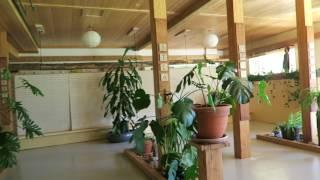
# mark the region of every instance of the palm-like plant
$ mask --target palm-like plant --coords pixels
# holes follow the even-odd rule
[[[4,131],[0,125],[0,169],[10,168],[16,165],[17,161],[16,156],[20,149],[20,143],[18,138],[16,134],[9,132]],[[7,97],[5,106],[6,105],[10,111],[16,114],[18,123],[21,124],[21,128],[26,132],[26,138],[32,139],[36,136],[42,135],[41,128],[33,121],[29,115],[27,110],[23,106],[22,102],[17,101],[11,97]],[[23,85],[15,88],[23,88],[27,89],[31,91],[33,95],[38,96],[44,96],[42,92],[38,88],[34,86],[25,79],[20,79]],[[5,68],[0,74],[1,79],[9,81],[11,79],[11,75],[9,70]],[[6,118],[5,114],[0,114],[1,120]]]
[[[104,88],[105,92],[103,97],[103,101],[105,105],[105,111],[104,115],[105,117],[110,113],[113,118],[113,128],[112,130],[113,134],[120,134],[125,133],[129,131],[129,124],[134,125],[133,119],[136,115],[138,111],[148,107],[150,104],[150,97],[142,88],[141,90],[142,82],[141,78],[136,68],[136,64],[134,59],[129,59],[126,55],[129,50],[130,49],[126,49],[123,56],[119,60],[115,67],[110,68],[105,74],[101,81],[100,85]]]

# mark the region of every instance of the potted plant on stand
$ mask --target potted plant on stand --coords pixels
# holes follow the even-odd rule
[[[176,91],[172,94],[170,103],[171,107],[171,114],[167,117],[149,122],[148,120],[142,119],[138,121],[137,126],[134,132],[133,140],[137,146],[142,146],[145,129],[150,126],[162,155],[160,161],[161,169],[165,177],[171,180],[178,179],[196,179],[198,175],[197,152],[196,148],[190,145],[190,141],[196,135],[202,138],[222,138],[227,125],[227,121],[231,105],[238,103],[247,103],[253,95],[251,83],[236,76],[234,67],[232,63],[226,63],[220,65],[216,68],[217,74],[213,75],[204,74],[202,70],[205,65],[201,64],[196,65],[189,73],[185,75],[177,86]],[[197,92],[201,92],[204,101],[203,105],[194,105],[193,101],[189,96]],[[265,83],[260,83],[258,96],[265,102],[271,103],[265,93]],[[160,108],[164,105],[160,97],[157,101],[157,107]],[[194,86],[188,93],[187,86]],[[206,126],[212,129],[213,133],[204,126]],[[219,118],[207,120],[207,118]]]
[[[134,60],[125,56],[130,49],[126,49],[122,57],[118,61],[115,67],[111,67],[105,74],[101,81],[100,85],[104,88],[105,92],[103,98],[103,102],[105,106],[104,118],[111,114],[113,118],[113,126],[112,130],[107,137],[110,142],[122,142],[129,141],[132,136],[132,132],[129,126],[134,127],[134,118],[136,118],[137,112],[148,107],[150,104],[150,97],[142,88],[142,81],[140,76],[136,68],[136,64]]]
[[[253,87],[251,82],[246,79],[244,79],[237,77],[234,64],[230,62],[226,62],[217,66],[215,75],[203,73],[203,64],[198,64],[187,74],[183,78],[181,82],[177,85],[176,93],[180,94],[180,97],[186,97],[193,93],[200,91],[203,98],[203,104],[195,106],[194,109],[196,113],[197,125],[197,131],[198,129],[197,137],[200,139],[218,139],[223,137],[227,127],[228,117],[230,113],[230,109],[237,104],[245,104],[250,102],[250,100],[253,96]],[[270,104],[269,99],[265,92],[265,83],[259,83],[259,90],[258,97],[264,102]],[[192,86],[196,89],[192,92],[187,94],[183,94],[187,86]]]

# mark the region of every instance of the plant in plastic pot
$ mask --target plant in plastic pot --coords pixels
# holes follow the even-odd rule
[[[108,134],[108,138],[110,142],[120,142],[129,141],[132,136],[132,132],[130,128],[130,124],[133,128],[134,123],[134,119],[136,118],[138,111],[147,108],[150,104],[150,95],[145,92],[142,88],[142,80],[136,68],[135,59],[129,59],[126,55],[129,50],[130,49],[126,49],[122,57],[118,61],[115,67],[111,67],[105,74],[100,83],[100,86],[102,86],[105,92],[103,99],[103,103],[105,106],[105,110],[104,117],[106,117],[110,114],[113,118],[113,126],[112,131]]]
[[[197,137],[201,139],[214,139],[221,138],[224,134],[226,130],[231,107],[232,107],[238,104],[247,104],[253,96],[253,87],[251,82],[246,79],[240,78],[237,75],[234,64],[230,62],[220,64],[216,68],[216,73],[213,75],[204,73],[203,70],[204,64],[200,63],[195,66],[188,74],[186,74],[178,85],[175,92],[181,96],[186,97],[196,92],[200,91],[202,95],[204,104],[195,106],[194,109],[196,113],[197,125],[198,132]],[[259,88],[258,95],[261,100],[269,104],[270,102],[268,97],[265,92],[266,84],[264,81],[259,83]],[[196,89],[193,92],[185,94],[184,92],[187,86],[192,86]]]

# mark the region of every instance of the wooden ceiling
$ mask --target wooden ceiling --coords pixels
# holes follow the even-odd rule
[[[47,32],[42,36],[41,41],[37,37],[37,41],[42,47],[49,48],[77,48],[84,47],[81,41],[82,34],[91,26],[102,35],[103,41],[100,47],[106,48],[135,47],[142,42],[146,43],[150,32],[148,4],[148,0],[32,0],[33,5],[29,4],[29,0],[22,0],[26,10],[26,21],[34,36],[38,37],[33,24],[43,24]],[[198,11],[184,21],[172,27],[169,31],[169,48],[203,48],[202,41],[205,32],[209,31],[218,34],[220,38],[219,49],[223,49],[227,48],[227,33],[226,0],[211,0]],[[295,29],[295,0],[244,0],[245,6],[245,13],[246,33],[247,43],[257,41],[281,33]],[[182,14],[189,8],[201,0],[167,0],[168,22]],[[314,19],[315,23],[320,21],[320,0],[313,0]],[[133,27],[137,27],[140,29],[135,36],[127,36],[128,31]],[[185,36],[180,36],[176,37],[175,34],[184,29],[192,30]],[[100,15],[102,17],[82,16],[87,13],[94,15]]]

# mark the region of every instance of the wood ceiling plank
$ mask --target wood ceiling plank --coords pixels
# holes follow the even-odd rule
[[[198,13],[201,8],[206,5],[211,1],[209,0],[199,0],[195,2],[190,4],[190,5],[183,10],[182,9],[181,13],[174,18],[168,21],[168,28],[169,32],[176,26],[180,24],[183,24],[189,18]],[[142,41],[137,44],[137,49],[142,49],[149,45],[151,41],[151,36],[149,35],[147,35]]]
[[[36,52],[37,50],[37,45],[32,35],[24,21],[16,9],[12,1],[10,0],[1,0],[0,3],[0,10],[1,14],[0,19],[0,23],[3,28],[7,33],[8,31],[8,38],[12,41],[14,46],[20,51],[29,52]]]

